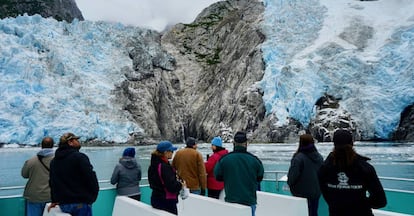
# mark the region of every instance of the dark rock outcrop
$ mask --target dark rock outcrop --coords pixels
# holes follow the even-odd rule
[[[52,17],[59,21],[63,21],[72,22],[75,18],[79,20],[84,20],[81,12],[77,6],[75,0],[19,0],[0,0],[0,18],[12,17],[16,17],[22,15],[26,13],[30,15],[38,14],[45,18]]]
[[[339,102],[340,98],[336,98],[329,95],[325,95],[319,99],[316,103],[316,109],[317,113],[315,118],[311,120],[307,130],[314,136],[314,138],[320,142],[331,142],[333,137],[333,132],[338,128],[346,129],[352,131],[355,140],[360,140],[361,137],[355,122],[346,110],[344,110],[339,106]]]
[[[401,115],[400,123],[397,129],[393,135],[393,140],[414,142],[414,104],[405,108]]]

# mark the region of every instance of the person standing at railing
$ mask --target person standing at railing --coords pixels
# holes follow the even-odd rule
[[[323,158],[321,154],[316,149],[312,135],[308,134],[304,134],[299,137],[299,145],[297,150],[292,157],[290,166],[288,172],[287,176],[288,176],[287,182],[290,188],[291,193],[295,196],[302,197],[307,199],[308,205],[309,216],[317,216],[318,214],[319,198],[320,200],[321,193],[318,180],[318,171],[323,162]]]
[[[206,169],[205,171],[204,161],[201,153],[197,149],[197,143],[194,137],[188,137],[186,141],[186,147],[181,149],[177,151],[172,161],[172,165],[176,170],[179,176],[185,181],[187,186],[190,190],[190,193],[196,194],[204,196],[207,184]]]
[[[50,163],[54,156],[53,145],[54,147],[54,142],[53,138],[49,137],[44,137],[41,143],[41,149],[36,155],[25,162],[21,170],[21,174],[23,178],[27,178],[28,180],[25,187],[23,195],[26,201],[26,216],[42,216],[46,203],[51,201],[51,197],[49,183],[49,177]]]
[[[219,199],[220,194],[224,187],[224,183],[222,181],[218,181],[215,179],[214,172],[214,168],[216,164],[220,159],[222,156],[227,154],[229,152],[223,146],[221,137],[214,137],[211,142],[211,148],[213,152],[213,154],[209,157],[205,163],[205,166],[207,174],[207,182],[208,196],[214,198]]]
[[[114,185],[116,184],[117,194],[123,196],[127,196],[133,199],[140,201],[141,199],[141,194],[139,184],[139,180],[140,182],[142,176],[141,167],[137,162],[135,158],[135,148],[129,147],[124,150],[122,156],[119,160],[119,163],[115,167],[112,174],[111,178],[110,183]]]
[[[255,216],[257,200],[257,196],[256,192],[259,187],[259,185],[263,178],[264,174],[264,168],[262,163],[259,158],[248,152],[247,151],[247,136],[245,132],[240,131],[235,134],[233,143],[234,147],[233,151],[223,156],[216,165],[214,169],[216,180],[220,181],[224,181],[225,195],[225,201],[231,203],[236,203],[249,206],[251,206],[252,216]]]
[[[175,169],[170,165],[169,161],[172,157],[174,151],[178,149],[173,146],[170,141],[161,141],[157,146],[155,151],[151,152],[151,160],[150,165],[148,169],[148,179],[150,186],[152,190],[151,199],[151,204],[153,208],[164,210],[176,215],[177,215],[177,211],[178,195],[181,189],[185,186],[185,182],[181,181],[177,176]]]
[[[89,160],[88,156],[83,153],[79,152],[81,145],[79,141],[79,137],[71,133],[65,133],[60,138],[59,146],[55,153],[55,158],[51,161],[50,168],[50,181],[52,204],[48,207],[48,211],[58,204],[62,212],[71,214],[73,216],[92,216],[92,204],[96,201],[99,189],[97,177],[92,165]]]
[[[353,147],[353,138],[350,131],[340,129],[335,131],[333,136],[334,148],[325,160],[319,171],[319,181],[322,194],[329,207],[329,216],[348,216],[352,215],[365,216],[373,216],[372,208],[383,208],[387,203],[386,196],[380,181],[373,166],[368,163],[369,158],[360,155],[356,153]]]

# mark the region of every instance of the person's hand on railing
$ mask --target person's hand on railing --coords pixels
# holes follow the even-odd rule
[[[182,188],[179,193],[181,198],[184,200],[187,198],[188,198],[190,191],[187,187],[186,184],[185,180],[183,180],[181,181],[182,185]]]
[[[50,212],[50,209],[55,207],[59,204],[57,203],[51,203],[48,207],[47,211]]]

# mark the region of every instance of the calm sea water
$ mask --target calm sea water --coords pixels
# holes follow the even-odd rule
[[[414,179],[414,143],[389,143],[357,142],[354,149],[360,154],[367,156],[371,158],[371,163],[376,169],[379,176],[388,177],[409,178]],[[29,148],[14,148],[0,148],[0,187],[17,186],[26,184],[26,180],[21,177],[20,171],[24,161],[36,154],[39,148],[27,147]],[[297,143],[289,143],[285,144],[252,144],[248,146],[248,151],[254,154],[260,158],[265,166],[265,170],[272,171],[278,170],[287,171],[292,155],[297,149]],[[110,179],[114,166],[117,164],[125,146],[121,147],[84,147],[80,150],[88,155],[93,166],[97,174],[99,180],[106,180]],[[155,146],[141,146],[136,148],[136,156],[143,169],[143,175],[146,176],[151,153],[155,148]],[[400,189],[414,190],[414,183],[406,184],[398,182],[393,182],[386,180],[382,180],[384,187]],[[332,143],[318,143],[317,147],[320,153],[325,157],[329,154],[333,147]],[[205,159],[208,154],[212,154],[209,144],[198,144],[198,149],[202,154]],[[233,148],[232,144],[223,144],[230,152]],[[177,147],[184,147],[184,144],[176,144]],[[105,185],[100,186],[105,188]]]

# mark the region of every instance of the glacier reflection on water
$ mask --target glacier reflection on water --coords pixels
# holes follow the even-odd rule
[[[354,147],[359,154],[367,156],[371,158],[371,163],[376,169],[379,176],[388,177],[409,178],[414,179],[414,143],[405,143],[403,144],[387,142],[376,143],[372,142],[357,142]],[[0,148],[0,187],[24,185],[26,180],[21,177],[20,170],[25,160],[33,156],[40,148]],[[252,144],[248,146],[248,151],[259,157],[265,166],[265,170],[272,171],[278,170],[282,171],[286,171],[289,166],[292,154],[297,150],[297,143],[292,144]],[[80,150],[88,155],[100,180],[106,180],[110,179],[113,168],[121,155],[124,147],[84,147]],[[142,165],[143,175],[146,176],[151,152],[155,149],[155,146],[140,146],[136,148],[138,162]],[[414,190],[414,182],[407,185],[397,182],[390,182],[383,180],[384,187],[389,188],[405,189]],[[318,143],[317,147],[320,153],[325,157],[329,154],[333,147],[332,143]],[[207,154],[211,154],[210,144],[204,143],[197,146],[205,159]],[[233,148],[231,143],[227,143],[223,146],[231,151]],[[184,144],[175,144],[179,148],[184,147]]]

